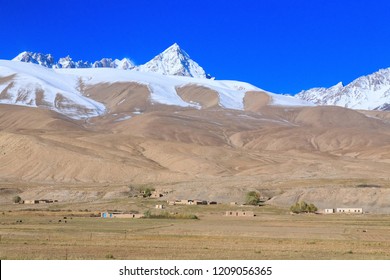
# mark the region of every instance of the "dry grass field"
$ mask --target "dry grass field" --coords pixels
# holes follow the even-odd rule
[[[390,259],[390,219],[388,215],[371,214],[357,215],[321,215],[311,214],[291,215],[288,210],[267,205],[260,207],[244,207],[225,205],[191,206],[168,206],[167,211],[196,214],[199,220],[181,219],[106,219],[90,216],[99,212],[88,210],[92,205],[78,205],[80,209],[76,210],[74,205],[53,205],[49,206],[43,205],[14,205],[13,210],[0,212],[0,259],[7,259],[181,259],[367,259]],[[256,217],[236,218],[222,216],[224,212],[233,209],[246,209],[255,211]],[[152,200],[139,201],[134,204],[149,210],[156,202]],[[114,201],[112,205],[123,205],[126,201]]]

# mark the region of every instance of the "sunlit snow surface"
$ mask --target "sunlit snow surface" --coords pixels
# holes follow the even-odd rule
[[[59,93],[68,99],[84,108],[88,109],[88,113],[80,115],[75,115],[74,112],[65,112],[54,107],[52,109],[62,112],[74,118],[84,118],[104,114],[105,110],[104,105],[89,98],[81,94],[79,87],[81,81],[85,86],[94,85],[102,83],[133,82],[145,85],[150,89],[152,102],[178,106],[200,108],[197,104],[189,103],[182,100],[176,91],[176,88],[188,85],[197,85],[209,88],[219,93],[220,106],[230,109],[240,110],[244,110],[243,99],[246,91],[260,91],[262,90],[248,83],[236,81],[214,80],[199,78],[163,75],[156,73],[152,73],[106,68],[68,69],[50,69],[34,64],[12,61],[0,60],[0,77],[5,77],[16,74],[13,80],[13,89],[8,91],[12,96],[8,99],[1,99],[0,103],[24,105],[27,106],[37,106],[35,90],[43,90],[45,101],[49,104],[55,104],[56,95]],[[272,105],[295,106],[307,106],[312,104],[292,97],[268,93],[272,98]],[[16,92],[30,89],[28,98],[21,101],[16,101]],[[0,90],[4,90],[5,86],[0,84]]]
[[[28,63],[0,60],[0,77],[6,77],[15,75],[11,81],[6,84],[8,98],[4,98],[0,99],[0,104],[12,104],[33,107],[37,107],[38,100],[37,92],[43,92],[43,96],[40,102],[49,108],[76,119],[91,117],[100,115],[105,112],[105,106],[98,102],[84,96],[78,91],[78,77],[74,75],[66,75],[60,74],[51,69],[37,65]],[[56,107],[58,94],[64,96],[68,101],[77,106],[71,106],[60,108]],[[82,113],[76,107],[84,108]],[[4,88],[0,88],[2,90],[6,89],[3,84]]]
[[[152,100],[159,103],[170,105],[175,105],[185,107],[196,107],[198,106],[184,101],[177,95],[176,88],[191,85],[197,85],[209,88],[218,92],[221,106],[229,109],[244,110],[243,99],[246,91],[262,91],[262,90],[250,84],[244,82],[223,80],[214,80],[198,78],[162,75],[155,73],[146,73],[134,71],[124,71],[116,69],[58,69],[57,72],[68,75],[74,75],[82,78],[84,83],[90,85],[102,83],[129,82],[135,82],[149,86],[151,93]],[[273,101],[272,105],[295,106],[309,106],[311,103],[287,96],[269,93]]]

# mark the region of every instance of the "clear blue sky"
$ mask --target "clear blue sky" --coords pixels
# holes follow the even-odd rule
[[[107,57],[120,58],[129,57],[139,65],[146,62],[175,42],[180,46],[209,73],[220,79],[233,79],[249,82],[264,89],[278,93],[296,93],[303,89],[319,86],[331,86],[340,81],[347,83],[358,77],[390,66],[390,0],[354,0],[289,0],[244,0],[236,1],[206,0],[187,1],[169,0],[162,1],[118,0],[91,1],[73,0],[42,1],[0,0],[0,59],[11,59],[24,50],[53,54],[56,59],[69,54],[72,58],[92,61]]]

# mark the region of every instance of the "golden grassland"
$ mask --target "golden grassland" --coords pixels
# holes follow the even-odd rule
[[[54,205],[10,205],[1,207],[0,218],[0,259],[7,259],[390,259],[390,216],[375,214],[353,215],[317,215],[313,214],[291,215],[288,210],[267,205],[260,207],[244,207],[225,205],[191,206],[170,206],[164,210],[198,215],[199,219],[105,219],[91,216],[98,214],[97,210],[89,210],[100,206],[88,204],[81,206],[68,204]],[[223,216],[225,210],[247,209],[255,212],[256,218],[235,218]],[[151,209],[156,202],[152,200],[130,199],[134,203],[129,208]],[[128,199],[113,201],[111,205],[125,205]],[[152,213],[159,213],[155,208]],[[110,203],[103,206],[110,207]]]

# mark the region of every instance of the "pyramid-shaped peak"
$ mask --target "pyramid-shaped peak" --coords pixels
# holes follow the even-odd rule
[[[199,78],[208,78],[205,72],[201,66],[190,58],[188,54],[183,50],[180,47],[176,42],[174,44],[145,64],[138,67],[137,70],[145,72],[153,72],[158,73],[164,75],[171,75],[192,77]]]
[[[184,56],[189,58],[189,55],[176,43],[175,43],[169,47],[164,51],[160,54],[169,54],[174,53],[179,55],[182,54]]]
[[[174,43],[174,44],[170,46],[167,50],[171,49],[172,50],[180,50],[181,49],[179,45],[176,43]]]

